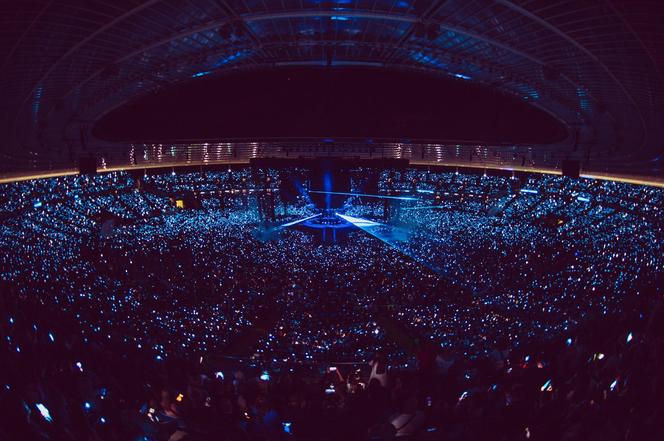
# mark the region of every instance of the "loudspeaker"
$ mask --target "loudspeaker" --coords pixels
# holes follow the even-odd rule
[[[575,160],[562,160],[562,175],[568,177],[575,178],[579,178],[580,174],[580,165],[579,161]]]
[[[97,162],[95,157],[86,156],[88,157],[79,157],[79,174],[88,175],[93,175],[97,173]]]

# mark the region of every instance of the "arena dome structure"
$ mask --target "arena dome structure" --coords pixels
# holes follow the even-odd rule
[[[664,187],[662,172],[664,88],[661,24],[664,12],[655,1],[365,0],[26,0],[0,3],[0,239],[0,440],[272,441],[347,440],[460,441],[495,438],[501,440],[664,439],[662,362],[664,358]]]
[[[471,157],[487,166],[560,171],[564,159],[578,160],[585,174],[643,175],[661,177],[663,90],[661,40],[658,30],[662,12],[649,1],[538,2],[494,1],[313,1],[259,2],[216,0],[176,1],[53,2],[36,0],[3,4],[3,49],[0,126],[3,137],[3,172],[76,170],[80,155],[95,157],[101,169],[151,166],[159,163],[245,161],[254,156],[281,156],[285,145],[311,146],[323,139],[288,140],[259,147],[247,144],[261,139],[239,139],[234,157],[205,155],[205,143],[234,142],[230,139],[196,139],[170,143],[177,154],[166,159],[152,143],[106,143],[92,135],[94,124],[109,111],[136,98],[197,77],[222,76],[231,71],[288,66],[372,66],[380,69],[422,71],[483,85],[519,98],[551,114],[566,126],[567,138],[552,145],[475,145],[447,139],[408,140],[405,147],[396,139],[381,140],[381,151],[388,157],[402,157],[418,163],[467,163]],[[365,145],[365,140],[337,140],[338,147]]]

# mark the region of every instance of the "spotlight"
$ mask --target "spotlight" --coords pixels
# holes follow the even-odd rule
[[[36,406],[42,416],[46,421],[51,422],[53,421],[52,417],[51,417],[49,409],[41,403],[36,403]]]

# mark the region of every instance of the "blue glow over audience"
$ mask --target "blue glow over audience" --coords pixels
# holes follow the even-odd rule
[[[232,170],[135,176],[123,172],[19,182],[0,186],[1,378],[2,422],[10,417],[22,439],[249,439],[430,439],[453,440],[480,439],[492,433],[503,439],[585,439],[649,439],[638,434],[662,434],[661,411],[638,402],[638,394],[661,392],[661,373],[656,388],[643,382],[663,362],[661,302],[664,190],[653,187],[542,175],[515,178],[412,169],[380,171],[375,194],[367,194],[365,169],[351,170],[351,188],[341,209],[322,210],[311,202],[305,181],[293,199],[280,198],[284,171],[236,168]],[[321,217],[338,223],[339,240],[324,244],[313,225]],[[593,428],[578,415],[595,415]],[[10,436],[15,429],[2,427],[0,437]],[[274,214],[266,215],[264,206],[272,200]]]

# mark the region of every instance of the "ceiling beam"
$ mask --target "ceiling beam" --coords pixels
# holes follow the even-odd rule
[[[615,75],[607,65],[592,52],[572,37],[544,19],[520,6],[517,5],[508,0],[494,0],[499,4],[514,11],[521,15],[526,17],[559,36],[592,59],[614,82],[620,89],[631,104],[632,104],[639,115],[643,133],[640,149],[642,149],[647,138],[647,127],[642,110],[637,104],[635,100],[620,80]]]
[[[349,18],[360,18],[414,23],[419,20],[419,16],[394,15],[390,14],[359,11],[294,11],[282,13],[266,13],[243,15],[242,19],[247,22],[292,18],[343,16]],[[217,20],[212,23],[208,23],[174,34],[133,51],[108,63],[109,65],[121,63],[150,50],[188,36],[218,28],[221,25],[231,22],[233,18],[226,18],[222,20]],[[438,23],[442,29],[472,38],[503,49],[544,67],[545,62],[517,49],[495,40],[467,30],[462,29],[442,23]],[[102,73],[104,69],[102,68],[94,72],[63,94],[61,98],[67,98],[73,91],[87,83]],[[578,86],[570,80],[574,85]]]
[[[64,60],[86,44],[121,22],[145,9],[163,0],[148,0],[144,2],[120,15],[99,28],[83,39],[79,41],[69,49],[55,61],[49,67],[34,84],[30,92],[26,95],[19,108],[16,114],[15,125],[23,108],[29,99],[32,97],[39,86]]]

